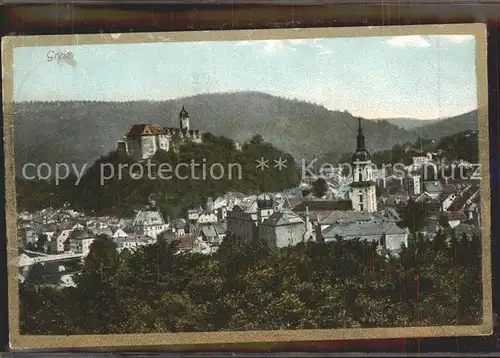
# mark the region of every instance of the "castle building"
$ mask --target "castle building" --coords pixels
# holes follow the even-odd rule
[[[350,184],[349,197],[352,203],[353,210],[358,211],[362,211],[373,212],[377,211],[376,184],[373,178],[373,167],[370,155],[365,146],[365,138],[361,126],[361,118],[358,118],[359,124],[357,139],[357,146],[352,158],[352,171],[353,179],[351,184]]]
[[[183,106],[179,114],[179,127],[166,127],[156,124],[140,124],[134,125],[123,139],[118,142],[118,152],[126,154],[137,161],[148,159],[154,156],[158,150],[163,150],[167,152],[172,150],[176,150],[181,143],[189,142],[202,143],[202,136],[199,130],[190,129],[190,123],[188,111]]]

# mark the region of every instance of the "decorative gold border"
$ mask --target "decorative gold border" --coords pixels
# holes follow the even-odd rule
[[[201,344],[205,345],[241,343],[360,339],[490,335],[492,331],[492,300],[490,228],[489,138],[487,108],[488,89],[487,83],[486,40],[487,33],[485,24],[455,24],[451,25],[417,25],[403,26],[256,30],[213,31],[157,33],[92,34],[88,35],[61,35],[6,37],[2,39],[2,72],[4,123],[5,159],[7,249],[9,286],[8,291],[9,303],[10,343],[11,349],[34,349],[79,347],[83,348],[110,347],[130,348],[137,347],[158,347],[175,346],[179,348]],[[453,326],[347,329],[295,330],[267,331],[146,334],[58,336],[40,336],[20,335],[19,327],[18,268],[11,262],[17,255],[18,247],[16,221],[16,204],[12,126],[13,121],[12,104],[13,85],[12,80],[13,51],[15,47],[29,47],[55,45],[109,44],[204,41],[230,41],[273,39],[392,36],[405,35],[456,35],[466,34],[475,36],[480,158],[482,179],[480,186],[482,213],[482,246],[483,324],[475,326]]]

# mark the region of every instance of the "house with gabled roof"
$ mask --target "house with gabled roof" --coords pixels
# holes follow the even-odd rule
[[[123,249],[127,249],[130,251],[135,251],[140,247],[148,245],[154,243],[154,239],[148,236],[137,234],[132,233],[132,234],[126,237],[115,238],[114,240],[117,244],[117,250],[122,251]]]
[[[112,235],[111,237],[114,239],[118,239],[125,238],[129,237],[129,236],[125,231],[121,229],[117,229]]]
[[[185,235],[187,236],[180,237],[176,239],[178,246],[178,254],[182,253],[197,252],[197,248],[199,248],[195,242],[197,240],[194,236],[190,235]]]
[[[69,250],[69,238],[71,234],[74,231],[71,229],[66,229],[68,230],[63,230],[59,232],[56,234],[54,239],[50,242],[51,253],[61,253]]]
[[[462,211],[447,211],[442,213],[441,218],[442,223],[446,223],[449,227],[453,228],[459,225],[460,223],[468,220],[468,216]]]
[[[442,192],[442,186],[440,182],[438,181],[424,181],[424,192],[428,195],[433,199],[438,199]]]
[[[72,253],[79,254],[83,254],[84,257],[88,255],[90,251],[90,246],[95,240],[95,236],[90,230],[84,229],[82,230],[75,230],[70,234],[69,239],[69,248]]]
[[[259,238],[265,240],[273,247],[280,247],[293,246],[304,241],[304,234],[306,230],[305,221],[297,214],[289,210],[284,210],[286,211],[275,212],[260,224],[258,229],[259,231]],[[312,238],[306,238],[313,240],[313,236]]]
[[[464,236],[470,239],[471,237],[476,236],[480,236],[481,234],[480,228],[474,225],[463,223],[461,223],[455,227],[454,230],[455,237],[460,238]]]
[[[399,252],[403,245],[408,245],[408,237],[409,233],[407,229],[403,229],[399,227],[393,222],[382,220],[373,220],[364,223],[356,222],[352,222],[337,224],[333,224],[328,228],[321,232],[324,242],[332,241],[339,237],[346,239],[357,239],[366,240],[370,242],[377,242],[380,249],[384,249],[390,252],[395,253]]]
[[[227,225],[228,229],[231,233],[247,242],[249,242],[255,238],[258,234],[257,227],[257,223],[258,219],[257,214],[257,209],[252,206],[246,207],[242,205],[234,205],[233,210],[227,211]]]
[[[160,211],[151,208],[147,208],[147,209],[139,211],[136,215],[132,224],[132,228],[133,232],[137,234],[151,237],[155,240],[159,234],[167,230],[168,226],[165,221]]]

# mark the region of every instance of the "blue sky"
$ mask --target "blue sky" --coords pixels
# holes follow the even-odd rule
[[[103,101],[162,100],[210,92],[226,92],[252,90],[318,103],[332,110],[347,110],[355,115],[371,118],[409,117],[431,119],[455,115],[477,108],[475,62],[475,38],[468,35],[443,36],[415,36],[290,40],[230,41],[178,43],[116,44],[82,45],[59,47],[19,47],[14,50],[14,101],[45,100],[99,100]],[[72,51],[74,61],[47,61],[48,51]]]

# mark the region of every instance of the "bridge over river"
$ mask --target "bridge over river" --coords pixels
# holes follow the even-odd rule
[[[15,258],[13,264],[21,268],[30,266],[39,263],[48,263],[62,261],[66,261],[80,259],[83,257],[83,253],[69,253],[57,254],[53,255],[43,254],[36,252],[25,251],[24,253],[19,256]],[[39,256],[33,257],[27,256],[30,254],[36,254]]]

